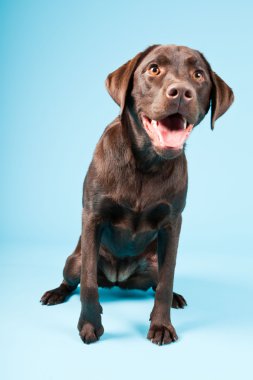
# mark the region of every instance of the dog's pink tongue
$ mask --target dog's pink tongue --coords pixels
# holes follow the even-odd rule
[[[159,142],[161,147],[165,147],[177,149],[181,149],[183,145],[188,137],[193,127],[192,125],[189,125],[187,129],[185,125],[185,120],[181,116],[173,115],[157,122],[157,131]]]
[[[143,125],[150,138],[154,145],[160,148],[182,149],[185,142],[189,136],[192,130],[194,125],[192,124],[187,125],[186,121],[180,114],[176,114],[167,117],[167,118],[158,121],[150,119],[147,117],[143,116]]]

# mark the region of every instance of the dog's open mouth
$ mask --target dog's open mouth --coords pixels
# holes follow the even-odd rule
[[[183,116],[178,113],[165,117],[163,120],[153,120],[142,114],[142,122],[145,129],[153,143],[156,147],[169,149],[178,150],[182,149],[184,144],[189,136],[195,124],[190,124]]]

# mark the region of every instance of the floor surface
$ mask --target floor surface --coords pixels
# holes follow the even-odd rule
[[[0,370],[2,379],[48,380],[67,379],[82,375],[90,375],[92,380],[105,379],[151,379],[159,377],[176,379],[213,380],[238,378],[243,379],[250,379],[253,335],[252,312],[252,259],[247,252],[240,254],[240,261],[236,253],[198,252],[181,252],[178,259],[174,289],[185,296],[189,305],[183,310],[173,310],[172,315],[173,324],[179,336],[179,340],[171,345],[159,347],[150,343],[146,338],[149,325],[148,319],[153,303],[153,291],[125,291],[114,288],[112,290],[100,289],[100,298],[103,309],[103,322],[105,333],[99,342],[91,345],[84,345],[79,338],[76,326],[80,311],[79,288],[65,304],[49,307],[39,304],[40,297],[44,291],[57,286],[61,279],[61,270],[68,252],[65,247],[34,247],[2,246],[1,265],[2,298],[1,327],[1,358],[4,359]]]

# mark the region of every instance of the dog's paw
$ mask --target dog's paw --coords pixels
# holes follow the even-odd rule
[[[71,293],[75,288],[74,287],[66,286],[65,284],[61,284],[59,287],[46,292],[44,294],[41,298],[40,302],[44,305],[49,305],[47,306],[63,303],[66,299]]]
[[[186,305],[187,307],[187,303],[183,296],[174,292],[173,293],[172,307],[177,309],[181,308],[182,310]]]
[[[64,302],[66,298],[66,294],[62,293],[62,291],[57,288],[56,289],[45,292],[40,301],[43,305],[49,305],[47,306],[59,304]]]
[[[87,344],[93,343],[97,341],[102,335],[104,331],[104,329],[102,325],[101,325],[97,328],[94,327],[92,323],[86,322],[81,327],[79,321],[78,328],[79,330],[79,334],[83,342]]]
[[[179,338],[178,337],[174,328],[171,324],[163,324],[151,323],[151,324],[147,337],[153,343],[159,345],[168,344],[177,340]]]

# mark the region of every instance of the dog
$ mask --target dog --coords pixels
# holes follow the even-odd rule
[[[104,332],[101,320],[102,307],[99,302],[98,287],[109,287],[117,286],[124,289],[139,289],[146,290],[152,287],[155,292],[154,305],[150,315],[150,327],[146,338],[159,345],[171,343],[178,339],[177,334],[171,322],[170,311],[171,307],[182,308],[186,305],[185,297],[173,292],[173,283],[179,237],[182,219],[181,215],[186,203],[187,187],[187,163],[185,153],[186,142],[195,127],[200,123],[211,106],[211,126],[213,130],[215,121],[228,110],[234,100],[233,91],[211,68],[209,63],[200,52],[183,46],[169,45],[153,45],[142,52],[113,72],[106,78],[106,86],[110,95],[120,108],[120,114],[104,131],[95,149],[93,158],[84,181],[83,195],[82,232],[74,252],[67,258],[63,273],[64,280],[58,288],[46,292],[41,299],[43,305],[54,305],[63,302],[76,288],[80,282],[81,313],[78,324],[80,336],[84,343],[96,342]]]

